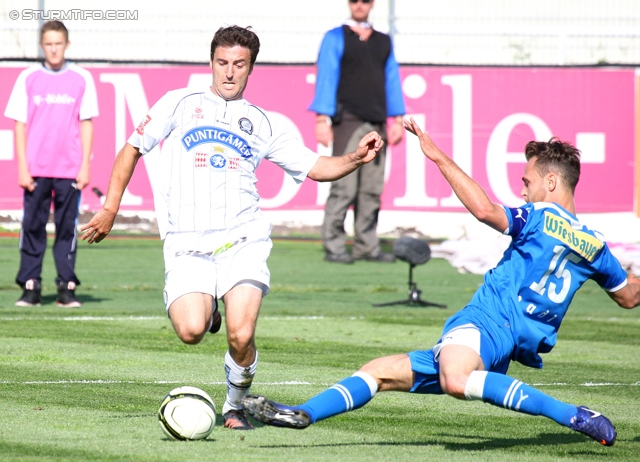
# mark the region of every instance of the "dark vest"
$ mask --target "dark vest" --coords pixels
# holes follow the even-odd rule
[[[355,115],[364,121],[376,123],[383,123],[386,119],[385,65],[391,52],[391,42],[389,36],[374,30],[367,41],[361,41],[356,33],[351,30],[348,26],[344,25],[344,52],[341,62],[341,70],[338,91],[338,101],[343,109]]]

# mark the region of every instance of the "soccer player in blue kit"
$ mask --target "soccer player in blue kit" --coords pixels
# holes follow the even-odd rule
[[[586,407],[564,403],[506,374],[512,359],[530,367],[542,368],[541,353],[548,353],[555,345],[557,332],[575,293],[587,279],[593,279],[623,308],[630,309],[640,305],[640,278],[627,274],[609,250],[603,236],[581,224],[575,216],[574,193],[580,174],[580,151],[554,137],[548,142],[529,142],[525,149],[526,164],[521,195],[527,204],[517,208],[504,207],[493,203],[479,185],[467,175],[411,119],[404,122],[405,128],[419,138],[422,151],[439,169],[465,207],[481,222],[512,237],[511,244],[496,267],[485,275],[484,282],[467,306],[446,321],[441,339],[432,349],[373,359],[354,374],[299,406],[285,406],[258,395],[247,395],[243,401],[244,409],[256,419],[270,425],[293,428],[304,428],[320,420],[361,407],[371,400],[378,391],[399,391],[428,394],[446,394],[462,400],[478,400],[518,412],[547,417],[562,425],[585,434],[604,445],[612,446],[617,436],[615,428],[608,418]]]

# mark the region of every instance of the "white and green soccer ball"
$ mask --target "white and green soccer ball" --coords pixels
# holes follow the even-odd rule
[[[206,438],[213,430],[216,420],[216,411],[214,402],[208,394],[199,388],[188,386],[183,386],[174,389],[168,393],[162,402],[158,411],[158,418],[160,426],[166,435],[173,439],[180,440],[197,440]]]

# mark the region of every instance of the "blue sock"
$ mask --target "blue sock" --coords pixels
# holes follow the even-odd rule
[[[487,372],[482,395],[483,401],[500,407],[532,415],[543,415],[569,428],[571,419],[577,414],[577,407],[560,401],[516,379],[497,373]]]
[[[312,423],[322,420],[335,415],[360,408],[370,401],[375,395],[377,391],[377,384],[373,378],[367,373],[357,372],[352,376],[344,379],[335,385],[309,400],[305,403],[295,407],[306,411],[309,415]]]

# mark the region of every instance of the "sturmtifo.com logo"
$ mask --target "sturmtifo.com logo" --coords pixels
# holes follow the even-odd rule
[[[11,10],[8,17],[12,20],[58,20],[62,21],[69,20],[138,20],[138,10],[88,10],[82,9],[60,10],[42,10],[24,9],[22,10]]]

